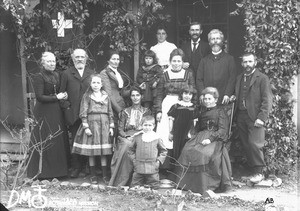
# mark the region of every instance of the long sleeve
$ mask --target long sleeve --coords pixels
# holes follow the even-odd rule
[[[103,85],[103,89],[107,92],[109,96],[112,96],[112,90],[110,82],[110,80],[107,74],[106,69],[100,72],[100,76],[102,80]],[[115,110],[118,114],[122,109],[119,105],[114,97],[111,97],[111,101],[112,109]]]
[[[204,61],[202,58],[200,62],[197,70],[196,83],[198,96],[200,96],[202,91],[203,91],[205,87],[204,86]]]
[[[87,123],[87,116],[88,112],[89,100],[90,100],[88,95],[86,94],[84,94],[83,98],[82,98],[80,106],[80,110],[79,117],[81,118],[82,122],[83,123]]]
[[[120,112],[119,117],[118,132],[121,137],[126,137],[125,127],[127,118],[128,118],[128,115],[126,114],[124,110]]]
[[[68,75],[63,72],[61,75],[60,87],[59,92],[65,92],[67,91]],[[65,100],[60,100],[60,105],[65,109],[69,107],[70,107],[71,104],[69,100],[67,99]]]
[[[236,65],[233,57],[232,56],[228,57],[230,58],[229,63],[229,76],[226,88],[224,94],[225,95],[229,96],[230,97],[234,92],[235,85],[237,74],[236,69]]]
[[[136,80],[136,81],[138,84],[138,85],[142,84],[144,80],[143,77],[143,69],[140,67],[137,73]]]
[[[258,115],[257,114],[257,119],[259,119],[265,122],[267,121],[268,117],[272,107],[272,92],[270,86],[270,82],[267,76],[264,76],[260,82],[261,98],[261,104]]]
[[[136,148],[137,144],[136,142],[136,138],[134,138],[130,144],[129,143],[127,154],[128,152],[128,155],[132,161],[135,160],[136,156]]]
[[[158,156],[157,160],[159,160],[161,164],[163,164],[166,158],[167,154],[167,150],[164,145],[162,139],[159,139],[157,147],[158,147]]]
[[[45,82],[41,74],[39,74],[35,77],[34,78],[34,88],[37,101],[42,102],[40,103],[45,103],[54,102],[58,101],[57,97],[53,94],[54,95],[46,95],[45,92]],[[54,91],[54,86],[53,89]]]
[[[188,71],[188,85],[192,86],[195,90],[196,89],[194,76],[193,75],[192,71],[187,70],[185,71]]]
[[[154,100],[154,106],[153,106],[156,113],[157,113],[161,112],[162,108],[161,107],[162,101],[164,97],[164,87],[165,79],[164,74],[159,81],[157,87],[157,94]]]
[[[111,101],[109,97],[108,98],[108,113],[109,119],[110,127],[113,128],[115,127],[114,122],[113,109],[112,111]]]
[[[223,109],[221,109],[219,110],[218,123],[218,130],[214,131],[210,138],[211,141],[225,141],[227,139],[229,130],[229,120],[225,113]]]

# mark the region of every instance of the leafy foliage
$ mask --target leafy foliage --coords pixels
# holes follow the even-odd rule
[[[166,16],[157,13],[162,9],[163,5],[155,0],[95,0],[79,1],[69,0],[65,1],[59,0],[41,1],[40,6],[28,13],[28,3],[24,0],[5,0],[0,5],[11,13],[14,25],[14,30],[17,34],[18,41],[23,42],[25,48],[23,57],[27,61],[38,62],[40,55],[36,53],[47,50],[55,53],[58,60],[58,64],[62,70],[67,68],[71,51],[75,47],[80,47],[86,49],[92,44],[99,45],[97,54],[103,54],[104,47],[104,43],[108,43],[109,48],[116,49],[129,55],[133,52],[134,46],[138,44],[134,38],[134,29],[138,29],[138,33],[142,35],[147,30],[158,20],[167,20]],[[61,49],[61,43],[57,42],[49,31],[49,20],[51,24],[51,13],[61,12],[66,16],[70,17],[73,21],[73,26],[83,30],[87,19],[90,15],[89,8],[96,6],[107,10],[102,18],[91,30],[88,34],[78,33],[72,38],[76,46],[72,46],[67,49]],[[137,11],[133,10],[133,3],[137,4]],[[140,37],[139,43],[143,42],[143,36]],[[142,49],[146,44],[141,44]],[[5,28],[2,23],[1,29]],[[92,54],[92,61],[94,56]]]
[[[297,135],[295,125],[293,121],[293,106],[295,102],[292,98],[290,91],[294,81],[295,77],[299,72],[300,49],[299,46],[298,34],[300,19],[300,12],[297,6],[296,0],[278,0],[274,1],[270,0],[263,1],[257,0],[243,0],[237,4],[238,8],[233,14],[243,13],[244,17],[244,24],[246,28],[246,36],[245,34],[246,47],[245,51],[256,53],[262,70],[268,75],[271,81],[272,91],[274,96],[273,101],[273,106],[267,126],[267,135],[266,133],[267,144],[265,147],[265,160],[267,164],[266,173],[287,173],[295,167],[297,155]]]

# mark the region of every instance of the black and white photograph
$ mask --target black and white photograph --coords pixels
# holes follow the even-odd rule
[[[0,5],[0,198],[1,210],[21,211],[25,210],[64,211],[82,210],[89,211],[295,211],[300,210],[299,182],[300,84],[300,2],[296,0],[61,0],[1,0]]]

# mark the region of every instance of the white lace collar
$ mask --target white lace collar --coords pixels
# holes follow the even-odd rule
[[[142,141],[147,143],[150,142],[151,142],[159,138],[157,134],[153,131],[150,132],[141,134],[143,135],[142,136]]]
[[[181,100],[177,103],[182,106],[187,107],[193,106],[193,103],[191,102],[185,102]]]

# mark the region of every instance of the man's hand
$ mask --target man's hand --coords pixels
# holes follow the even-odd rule
[[[264,122],[262,120],[258,119],[256,119],[254,123],[254,126],[257,127],[263,127],[264,126]]]
[[[184,69],[189,68],[190,65],[189,62],[185,62],[184,61],[183,66]]]
[[[228,104],[230,99],[227,95],[224,95],[223,99],[222,104]]]
[[[202,142],[203,145],[207,145],[211,143],[210,139],[204,139]]]
[[[169,141],[173,142],[171,141],[173,141],[173,134],[171,133],[169,133]]]
[[[162,113],[160,112],[156,114],[156,118],[157,122],[160,122],[161,121]]]
[[[232,102],[236,100],[236,96],[234,95],[232,95],[229,100],[231,101],[229,102]]]

